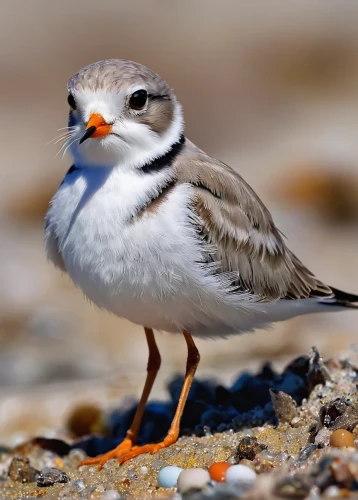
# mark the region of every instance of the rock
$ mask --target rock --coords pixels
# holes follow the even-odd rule
[[[281,424],[286,423],[290,423],[297,414],[297,405],[291,396],[282,391],[275,391],[274,389],[270,389],[270,393],[275,414],[280,423]]]
[[[85,485],[82,479],[78,479],[74,481],[71,487],[71,488],[74,492],[79,493],[84,490],[85,490]]]
[[[237,450],[235,457],[235,461],[238,462],[243,459],[253,460],[258,453],[267,448],[267,446],[263,444],[258,443],[257,437],[246,437],[241,439],[238,445]]]
[[[329,445],[331,434],[333,432],[326,428],[321,428],[315,437],[314,442],[314,444],[318,446],[319,448],[323,448]]]
[[[186,500],[240,500],[242,497],[237,487],[224,482],[225,483],[217,483],[209,484],[207,488],[204,492],[200,491],[195,491],[185,494],[182,498]]]
[[[309,439],[310,443],[315,443],[315,441],[316,437],[319,432],[320,428],[320,424],[318,420],[316,420],[312,422],[308,430],[309,435]]]
[[[182,468],[174,466],[167,466],[160,470],[159,474],[158,475],[158,486],[164,488],[172,488],[177,486],[178,477],[183,470]]]
[[[227,469],[225,478],[227,483],[233,484],[243,489],[243,490],[247,490],[251,489],[254,485],[256,481],[257,475],[255,471],[249,467],[241,464],[237,464]]]
[[[180,474],[178,478],[177,484],[178,492],[182,494],[187,493],[191,491],[198,491],[203,490],[207,486],[210,481],[210,475],[208,471],[200,468],[195,468],[191,469],[183,470]]]
[[[286,477],[280,481],[276,485],[274,493],[280,498],[291,499],[302,499],[307,498],[314,483],[312,478],[301,475],[297,475],[295,476],[290,476]]]
[[[63,471],[56,468],[44,468],[41,472],[37,479],[37,487],[45,487],[54,485],[56,483],[65,483],[69,482],[69,478],[67,474]]]
[[[320,384],[324,385],[327,381],[331,380],[329,372],[327,368],[324,364],[322,359],[316,347],[312,347],[310,355],[309,364],[309,369],[307,374],[308,388],[310,393],[313,390],[315,386]]]
[[[29,459],[25,458],[24,459],[20,458],[13,458],[9,466],[8,475],[12,480],[23,483],[36,482],[38,475],[39,475],[39,471],[32,467],[30,463]]]
[[[323,425],[333,430],[344,429],[352,431],[358,423],[358,406],[357,402],[353,402],[347,398],[336,398],[335,400],[331,401],[322,407],[320,411],[320,420]]]
[[[315,444],[310,444],[302,449],[299,454],[297,460],[297,464],[301,465],[305,464],[312,454],[317,448],[317,445]]]
[[[337,419],[345,413],[347,406],[345,402],[340,398],[336,398],[335,400],[328,403],[321,408],[320,413],[320,419],[322,424],[326,427],[332,427],[335,423]]]

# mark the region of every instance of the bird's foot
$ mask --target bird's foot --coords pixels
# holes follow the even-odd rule
[[[104,465],[105,465],[107,461],[113,458],[120,458],[124,455],[128,454],[131,450],[135,450],[138,446],[133,446],[132,440],[126,437],[116,448],[102,455],[93,458],[89,458],[81,461],[78,467],[85,465],[98,465],[98,470],[101,470]]]
[[[98,470],[101,470],[108,460],[116,458],[119,464],[122,464],[142,454],[148,453],[155,454],[160,450],[167,447],[176,442],[178,436],[168,434],[164,440],[156,444],[149,444],[142,446],[133,446],[132,441],[127,438],[114,449],[107,453],[93,458],[86,459],[80,462],[79,467],[83,465],[98,465]]]
[[[138,446],[134,447],[129,451],[125,453],[121,456],[117,458],[117,463],[122,464],[142,454],[148,453],[155,454],[160,450],[164,448],[168,447],[176,442],[177,436],[172,435],[168,434],[164,440],[156,444],[149,444],[142,446]]]

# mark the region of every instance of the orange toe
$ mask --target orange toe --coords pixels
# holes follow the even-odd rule
[[[138,446],[134,447],[129,451],[123,454],[117,460],[120,465],[142,454],[148,453],[155,454],[160,450],[167,447],[176,442],[176,438],[168,435],[163,441],[156,444],[149,444],[142,446]]]
[[[139,447],[133,445],[132,441],[127,438],[122,442],[114,449],[110,451],[105,454],[92,458],[86,459],[80,462],[79,467],[86,465],[98,465],[98,470],[101,470],[108,460],[115,458],[120,458],[124,455],[129,454],[127,453],[138,448]]]

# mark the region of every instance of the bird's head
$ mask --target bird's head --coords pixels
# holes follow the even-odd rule
[[[69,122],[70,138],[67,143],[68,150],[72,154],[77,165],[86,166],[114,166],[119,165],[125,168],[139,168],[166,153],[179,139],[183,131],[183,122],[181,108],[174,94],[163,79],[143,65],[125,60],[105,60],[90,65],[82,69],[68,81],[68,102],[70,107]]]

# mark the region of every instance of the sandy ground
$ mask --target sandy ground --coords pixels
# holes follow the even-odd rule
[[[312,356],[306,369],[290,367],[277,377],[268,374],[271,386],[275,391],[272,395],[273,407],[277,419],[275,425],[256,426],[261,412],[273,412],[264,405],[259,404],[251,414],[251,419],[243,421],[243,414],[238,413],[234,420],[239,429],[213,434],[207,429],[202,437],[183,437],[176,444],[159,451],[156,455],[144,454],[122,465],[111,459],[99,472],[95,466],[76,467],[85,455],[79,449],[64,450],[61,442],[30,441],[0,456],[0,498],[11,500],[42,497],[46,500],[54,500],[58,498],[108,500],[122,498],[130,500],[160,498],[170,499],[203,500],[209,499],[234,500],[241,498],[256,500],[272,500],[280,498],[322,499],[335,497],[342,498],[354,498],[358,476],[357,432],[358,410],[356,379],[357,375],[357,348],[334,358],[324,366],[319,357]],[[158,487],[158,472],[168,464],[187,469],[200,467],[206,469],[214,463],[221,461],[248,466],[256,472],[256,480],[251,490],[242,495],[242,488],[225,483],[214,483],[201,486],[200,490],[182,496],[175,493],[175,488],[167,489]],[[331,435],[338,429],[344,429],[349,442],[334,440]],[[236,406],[239,393],[232,392],[231,404]],[[283,383],[290,394],[277,390]],[[300,401],[298,406],[292,398]]]

